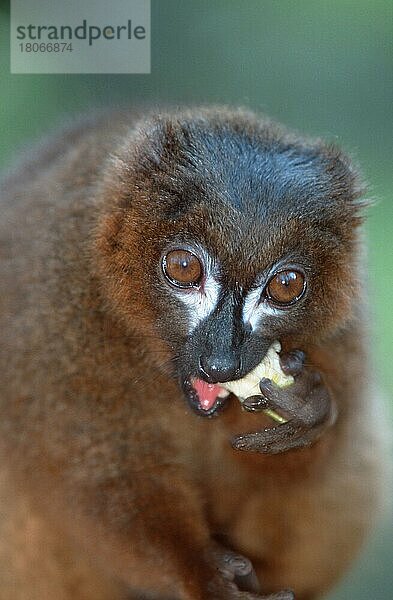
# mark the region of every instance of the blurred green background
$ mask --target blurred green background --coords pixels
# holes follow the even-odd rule
[[[246,105],[264,112],[292,127],[310,134],[323,136],[341,143],[362,166],[366,178],[370,183],[370,193],[378,202],[371,212],[367,226],[376,365],[389,398],[393,395],[393,376],[391,342],[393,335],[392,290],[393,259],[391,233],[393,226],[392,180],[393,20],[393,3],[389,0],[312,0],[152,0],[152,75],[9,75],[9,54],[8,3],[0,2],[0,167],[9,164],[19,148],[60,122],[65,116],[99,106],[147,101],[153,105],[215,102]],[[389,518],[370,542],[346,580],[329,596],[329,600],[384,600],[393,598],[393,527]]]

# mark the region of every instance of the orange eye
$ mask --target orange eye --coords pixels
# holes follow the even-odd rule
[[[283,270],[275,275],[270,281],[266,288],[268,299],[277,304],[282,305],[289,305],[297,301],[303,295],[305,288],[305,278],[301,272],[290,270]]]
[[[201,261],[190,251],[183,249],[177,249],[169,252],[163,259],[162,265],[164,274],[171,283],[177,286],[186,288],[189,287],[196,287],[200,282],[203,272]]]

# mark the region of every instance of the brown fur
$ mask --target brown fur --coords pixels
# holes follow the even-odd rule
[[[331,248],[330,259],[323,253],[324,241],[317,229],[311,251],[320,263],[321,280],[308,315],[308,328],[283,337],[284,347],[305,349],[309,362],[321,371],[339,407],[339,422],[313,447],[275,456],[235,452],[228,441],[232,435],[263,427],[263,417],[244,413],[233,403],[216,419],[203,419],[189,411],[177,382],[168,375],[172,344],[161,334],[163,301],[149,292],[155,284],[145,268],[159,262],[159,240],[168,239],[173,228],[192,227],[203,239],[206,213],[196,207],[191,225],[186,214],[152,222],[149,216],[168,175],[151,176],[152,165],[142,155],[151,137],[165,135],[166,146],[161,149],[170,171],[180,151],[177,133],[182,120],[208,121],[213,129],[229,123],[234,129],[267,132],[272,139],[284,135],[289,143],[300,145],[304,142],[247,113],[215,109],[161,117],[135,132],[133,115],[109,115],[57,135],[4,181],[1,193],[1,280],[0,504],[0,600],[109,600],[144,597],[189,600],[219,598],[208,591],[208,583],[217,577],[210,553],[212,535],[224,538],[229,547],[251,558],[266,593],[292,587],[300,600],[314,598],[327,591],[348,566],[359,547],[380,504],[383,461],[382,413],[370,376],[361,296],[357,292],[353,272],[360,260],[356,246],[358,218],[343,202],[330,220],[342,235],[342,247]],[[336,201],[345,191],[357,198],[356,177],[347,165],[345,190],[331,189]],[[294,217],[286,234],[296,242],[311,226]],[[316,141],[336,169],[343,168],[343,157]],[[364,268],[361,262],[357,273],[362,285]],[[244,257],[244,272],[250,266]]]

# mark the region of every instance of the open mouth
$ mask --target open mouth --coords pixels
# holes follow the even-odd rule
[[[211,416],[217,412],[222,408],[230,394],[230,392],[218,384],[210,384],[198,378],[193,378],[184,382],[183,388],[189,402],[194,411],[203,416]]]
[[[269,379],[280,388],[284,388],[294,383],[294,377],[282,370],[279,353],[281,349],[280,341],[275,341],[269,348],[264,357],[253,369],[240,379],[218,383],[209,383],[201,379],[194,377],[187,379],[183,382],[183,390],[192,408],[199,414],[205,416],[212,416],[225,404],[229,395],[233,394],[240,402],[245,410],[252,412],[258,412],[262,411],[275,421],[281,423],[287,423],[287,418],[278,413],[266,404],[266,398],[262,399],[260,391],[260,382],[264,379]]]
[[[229,391],[219,384],[210,384],[198,378],[192,378],[183,382],[183,389],[192,409],[198,414],[207,417],[213,416],[222,409],[230,395],[240,400],[234,393]],[[283,424],[287,423],[287,418],[275,410],[266,407],[260,408],[252,403],[246,405],[244,399],[241,403],[244,409],[251,412],[258,412],[263,411],[273,422]],[[259,398],[254,396],[247,399],[252,401]]]

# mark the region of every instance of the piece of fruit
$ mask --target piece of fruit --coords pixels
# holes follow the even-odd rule
[[[270,347],[265,357],[254,369],[241,379],[240,379],[219,384],[238,397],[240,402],[242,402],[249,397],[261,395],[259,385],[261,379],[268,378],[281,388],[285,388],[293,383],[294,379],[291,375],[287,375],[282,371],[279,359],[279,353],[281,350],[281,345],[279,341],[275,341]],[[270,409],[263,409],[263,412],[279,423],[284,423],[287,421],[274,411]]]

